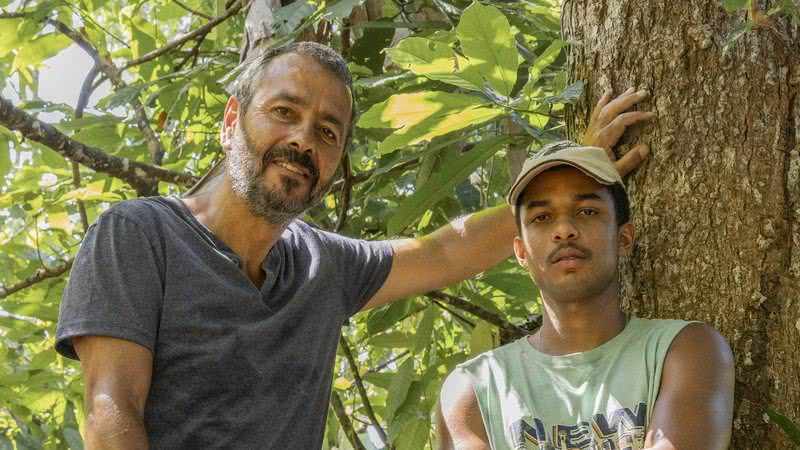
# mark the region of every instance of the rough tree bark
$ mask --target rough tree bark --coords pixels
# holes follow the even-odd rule
[[[608,87],[619,93],[631,85],[651,90],[653,100],[642,107],[656,112],[657,120],[634,131],[630,139],[651,144],[651,159],[627,181],[639,240],[632,257],[622,265],[622,291],[626,308],[641,316],[699,320],[712,324],[727,337],[735,354],[737,373],[733,448],[789,448],[781,432],[764,419],[769,407],[800,420],[800,160],[797,141],[799,32],[797,25],[775,16],[745,35],[728,55],[722,54],[727,35],[745,20],[744,13],[726,14],[720,1],[566,0],[563,7],[564,37],[578,42],[569,51],[569,69],[572,80],[585,80],[587,91],[569,128],[574,137],[584,129],[590,107]],[[762,12],[773,6],[762,0],[754,2]]]

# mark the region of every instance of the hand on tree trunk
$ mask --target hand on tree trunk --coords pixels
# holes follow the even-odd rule
[[[632,87],[618,97],[612,100],[612,92],[607,92],[602,96],[592,111],[589,124],[583,136],[580,140],[581,144],[599,147],[605,149],[621,176],[625,176],[638,166],[646,157],[650,151],[646,144],[642,144],[637,146],[617,160],[616,156],[612,149],[625,131],[627,127],[653,118],[654,114],[650,112],[637,111],[625,112],[626,111],[646,98],[650,94],[645,90],[637,91]]]

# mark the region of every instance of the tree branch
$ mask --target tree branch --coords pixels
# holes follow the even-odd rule
[[[344,355],[348,362],[358,391],[362,401],[362,403],[373,426],[375,427],[383,442],[388,442],[384,429],[381,426],[374,412],[362,379],[359,372],[359,368],[354,358],[348,342],[344,336],[340,335],[340,346]]]
[[[160,48],[150,52],[136,59],[130,61],[122,67],[123,72],[129,68],[154,59],[166,53],[175,48],[181,47],[186,42],[206,36],[212,29],[238,12],[244,5],[244,0],[237,0],[234,4],[221,15],[217,17],[195,30],[171,42]]]
[[[341,191],[341,207],[334,231],[338,233],[342,230],[346,222],[349,208],[352,191],[352,173],[349,155],[345,153],[343,160],[343,164],[342,164],[344,176],[343,177],[343,185]]]
[[[122,78],[121,71],[108,59],[99,53],[97,49],[79,33],[73,30],[61,21],[49,18],[46,22],[71,39],[92,57],[98,70],[104,74],[118,90],[128,86]],[[137,126],[147,141],[148,151],[154,164],[160,165],[165,153],[162,143],[151,127],[144,106],[137,96],[130,101],[133,108]],[[157,185],[153,193],[153,186],[143,186],[137,189],[140,193],[157,194]]]
[[[365,373],[366,374],[378,372],[384,369],[401,358],[411,353],[407,350],[402,352],[387,360],[375,367],[367,369]]]
[[[366,450],[363,444],[360,440],[352,425],[352,423],[346,413],[345,409],[337,392],[333,391],[331,394],[331,404],[342,428],[351,444],[354,449],[359,450]]]
[[[71,269],[74,259],[70,258],[65,264],[53,268],[43,269],[38,269],[35,274],[19,282],[8,287],[0,287],[0,300],[10,295],[34,285],[47,279],[58,277],[67,272]]]
[[[211,20],[214,19],[210,16],[206,14],[199,11],[197,11],[191,8],[180,1],[178,0],[173,0],[173,2],[181,8],[193,14],[203,18],[207,20]]]
[[[454,316],[456,319],[460,320],[470,327],[470,328],[474,328],[476,325],[471,321],[466,318],[457,312],[454,311],[440,301],[431,299],[431,300],[435,305]]]
[[[51,125],[38,120],[24,111],[14,106],[11,101],[0,96],[0,124],[13,131],[19,131],[27,138],[44,145],[70,159],[92,169],[121,179],[127,182],[137,190],[158,181],[162,181],[188,187],[196,182],[198,178],[186,173],[178,172],[116,156],[108,154],[97,148],[88,146],[70,138]]]
[[[438,300],[471,314],[489,323],[498,327],[501,331],[506,333],[510,336],[522,337],[528,334],[527,330],[517,326],[507,321],[499,316],[480,307],[466,300],[446,293],[441,291],[432,291],[425,294],[430,298]]]
[[[353,175],[351,179],[351,186],[368,180],[375,174],[376,170],[374,168],[366,171]],[[413,158],[411,160],[401,163],[385,172],[386,174],[405,170],[420,163],[420,158]],[[344,178],[335,182],[334,182],[330,189],[329,193],[335,193],[339,192],[343,189],[345,182]]]
[[[84,80],[81,89],[76,107],[75,114],[75,118],[82,118],[92,92],[93,92],[93,82],[99,72],[99,70],[95,64],[90,70]],[[77,199],[77,203],[80,217],[84,233],[88,232],[89,224],[87,212],[83,200]],[[81,187],[81,183],[80,168],[77,162],[71,161],[72,170],[73,186],[77,189]]]

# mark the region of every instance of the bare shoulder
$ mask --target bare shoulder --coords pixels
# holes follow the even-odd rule
[[[439,410],[437,412],[439,443],[439,449],[456,449],[485,450],[489,449],[488,439],[479,406],[478,400],[471,382],[465,370],[458,366],[445,380],[441,389]]]
[[[665,362],[665,372],[672,368],[682,371],[689,369],[700,370],[704,368],[706,372],[721,373],[733,370],[734,359],[730,346],[724,337],[714,328],[708,325],[700,323],[691,323],[682,329],[674,339],[667,354]]]

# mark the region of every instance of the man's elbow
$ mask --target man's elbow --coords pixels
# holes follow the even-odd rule
[[[106,393],[99,393],[87,396],[86,403],[87,408],[86,423],[86,437],[88,448],[108,448],[109,444],[126,441],[131,441],[128,437],[132,437],[134,441],[140,441],[144,438],[143,411],[138,410],[133,403],[118,399]]]

